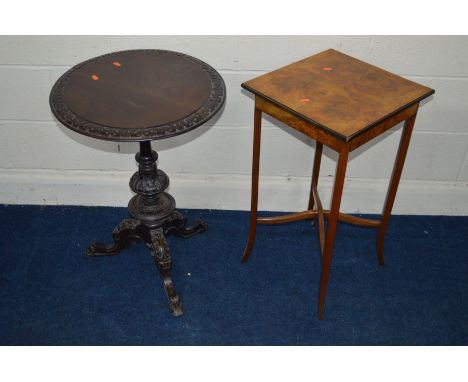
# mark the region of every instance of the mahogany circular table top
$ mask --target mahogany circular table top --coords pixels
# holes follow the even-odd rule
[[[50,106],[57,119],[67,127],[79,133],[100,139],[118,141],[143,141],[167,138],[187,132],[203,124],[217,113],[225,101],[225,88],[224,81],[216,70],[207,64],[195,58],[181,53],[163,50],[130,50],[107,54],[89,60],[79,64],[67,71],[55,84],[50,95]]]

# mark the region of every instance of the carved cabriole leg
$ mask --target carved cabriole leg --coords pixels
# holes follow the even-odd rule
[[[132,177],[130,181],[130,187],[136,194],[129,203],[129,214],[143,222],[140,235],[151,250],[163,282],[163,285],[169,301],[169,309],[174,316],[181,316],[183,312],[183,307],[179,297],[175,291],[171,275],[172,262],[164,233],[175,233],[187,237],[207,228],[201,223],[191,230],[185,228],[186,220],[175,208],[175,201],[169,194],[163,191],[169,186],[169,179],[165,173],[157,168],[157,153],[151,149],[151,142],[140,142],[140,152],[135,156],[139,166],[139,170]]]
[[[258,193],[259,173],[260,150],[261,130],[261,124],[262,110],[255,108],[254,117],[254,131],[253,150],[252,173],[251,205],[250,220],[250,225],[248,241],[242,257],[241,262],[246,262],[251,254],[255,240],[257,220]]]
[[[349,151],[347,146],[343,146],[340,152],[336,170],[335,179],[328,223],[324,248],[319,290],[318,309],[318,318],[323,320],[326,292],[327,288],[335,238],[340,206],[346,171]]]
[[[206,230],[207,226],[204,222],[197,220],[192,227],[186,227],[186,220],[181,213],[175,210],[175,199],[164,191],[169,185],[169,178],[164,172],[158,169],[156,163],[158,156],[156,152],[152,150],[150,141],[140,142],[140,152],[135,156],[139,166],[138,171],[130,178],[130,188],[137,194],[130,200],[128,210],[133,219],[126,219],[116,227],[113,233],[114,243],[108,246],[97,243],[92,244],[87,250],[87,254],[92,256],[109,255],[115,255],[134,240],[140,239],[144,241],[151,250],[163,281],[164,288],[168,298],[170,311],[175,316],[181,316],[183,312],[183,306],[174,288],[171,276],[172,263],[165,235],[174,234],[181,237],[189,237]]]
[[[377,248],[378,262],[382,267],[384,264],[383,245],[384,239],[392,209],[396,195],[404,164],[410,141],[416,117],[416,112],[414,115],[406,120],[404,125],[397,154],[386,198],[382,214],[382,218],[377,237]]]
[[[105,245],[98,243],[94,243],[87,249],[86,254],[90,256],[101,256],[116,255],[123,249],[129,245],[132,241],[140,239],[136,229],[142,224],[138,220],[134,219],[125,219],[115,228],[112,234],[114,241],[114,243],[110,245]]]
[[[186,227],[187,220],[179,211],[175,210],[164,223],[163,227],[164,229],[164,233],[166,236],[172,234],[181,237],[187,238],[199,233],[206,231],[208,227],[207,224],[200,220],[196,220],[192,227]]]
[[[170,312],[175,316],[181,316],[183,313],[183,306],[181,301],[175,290],[172,280],[171,273],[172,265],[172,261],[167,243],[162,228],[158,228],[156,229],[148,229],[143,236],[143,239],[151,250],[163,282],[163,284],[169,303]]]

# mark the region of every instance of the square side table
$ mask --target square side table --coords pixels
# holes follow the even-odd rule
[[[241,262],[246,262],[251,254],[255,239],[257,224],[278,224],[308,219],[317,219],[322,263],[318,301],[318,318],[323,320],[325,299],[338,220],[378,229],[377,238],[377,255],[379,264],[384,266],[383,243],[395,198],[420,101],[433,94],[434,90],[403,78],[332,49],[331,49],[245,82],[241,86],[255,95],[254,129],[250,226],[248,241]],[[315,140],[316,144],[308,207],[305,211],[274,217],[257,217],[261,123],[262,112],[269,115]],[[349,153],[404,120],[404,126],[385,202],[380,220],[365,219],[339,212]],[[323,144],[339,153],[330,209],[324,209],[317,190]],[[325,219],[329,220],[325,231]]]

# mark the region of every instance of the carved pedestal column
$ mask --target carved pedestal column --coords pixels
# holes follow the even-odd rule
[[[158,156],[156,152],[152,151],[150,141],[140,142],[140,152],[135,156],[140,168],[130,179],[130,188],[137,194],[129,201],[128,210],[133,219],[125,219],[114,229],[113,234],[114,243],[108,246],[97,243],[92,244],[87,251],[89,256],[115,255],[134,240],[142,240],[150,248],[163,281],[163,285],[168,298],[170,311],[175,316],[183,315],[183,305],[174,288],[171,276],[172,261],[165,236],[173,234],[183,237],[189,237],[207,229],[207,225],[198,220],[193,227],[187,228],[185,219],[182,214],[175,209],[176,205],[174,198],[164,191],[169,186],[169,177],[162,171],[157,169],[156,163]]]

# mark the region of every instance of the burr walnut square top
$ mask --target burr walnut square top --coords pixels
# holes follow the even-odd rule
[[[320,53],[243,83],[242,87],[286,110],[317,127],[326,131],[345,141],[349,141],[353,138],[409,106],[433,94],[434,90],[411,81],[334,50],[330,49]]]

